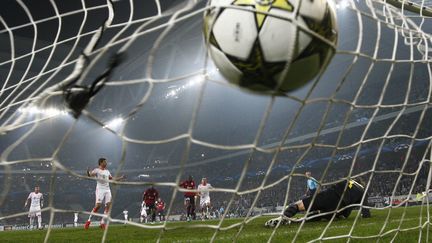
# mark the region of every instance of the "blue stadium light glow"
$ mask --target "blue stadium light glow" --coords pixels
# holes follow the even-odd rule
[[[342,1],[337,1],[336,4],[336,8],[339,9],[345,9],[349,7],[350,5],[348,0],[340,0]]]
[[[179,94],[180,94],[185,91],[185,90],[197,85],[204,81],[208,76],[212,75],[217,72],[219,72],[219,68],[211,68],[207,71],[207,75],[198,75],[192,78],[186,83],[182,85],[178,86],[171,86],[170,85],[169,90],[165,95],[165,99],[177,99]]]
[[[184,84],[179,86],[173,86],[173,88],[168,91],[165,96],[165,99],[177,99],[179,94],[180,94],[186,90],[202,82],[205,78],[205,76],[203,75],[197,75],[199,76],[194,77]]]

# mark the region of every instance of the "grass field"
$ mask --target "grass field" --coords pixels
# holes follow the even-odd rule
[[[161,233],[161,242],[208,242],[215,233],[215,229],[211,229],[201,225],[217,225],[219,221],[174,222],[167,224],[167,230],[155,229],[146,229],[135,226],[114,224],[109,227],[107,235],[106,242],[155,242]],[[427,216],[426,207],[407,207],[403,221],[401,220],[405,208],[392,209],[388,223],[384,228],[382,233],[386,233],[381,238],[380,242],[389,242],[393,240],[397,242],[421,242],[428,242],[427,235],[429,235],[429,242],[432,242],[431,230],[427,223]],[[273,230],[262,226],[269,217],[259,217],[250,221],[245,225],[238,237],[234,238],[240,227],[218,231],[215,242],[267,242]],[[359,239],[355,237],[376,236],[381,231],[387,218],[388,210],[372,210],[372,218],[359,219],[352,233],[352,242],[376,242],[377,238],[369,239]],[[82,228],[52,229],[48,242],[98,242],[102,241],[103,231],[99,228],[94,227],[86,231]],[[0,232],[0,242],[43,242],[47,230],[17,231]],[[327,221],[304,223],[296,242],[305,242],[318,239],[328,223]],[[347,219],[334,221],[330,226],[323,237],[330,237],[338,235],[348,235],[354,222],[357,211],[353,211],[352,215]],[[292,224],[288,226],[284,225],[277,229],[271,242],[287,242],[291,241],[299,228],[300,224]],[[227,227],[240,223],[244,219],[226,219],[222,226]],[[346,242],[347,238],[342,239],[332,239],[328,242]],[[400,225],[400,230],[390,231],[393,229],[397,229]],[[161,226],[161,223],[150,226]],[[424,225],[423,230],[418,225]]]

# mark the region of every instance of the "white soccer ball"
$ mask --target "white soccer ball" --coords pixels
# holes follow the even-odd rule
[[[328,64],[334,54],[337,41],[337,32],[336,17],[333,7],[325,0],[210,0],[209,4],[211,8],[204,13],[204,34],[208,43],[208,50],[212,59],[222,74],[228,81],[253,91],[279,93],[285,93],[300,87],[313,78]],[[319,38],[309,33],[315,33]]]

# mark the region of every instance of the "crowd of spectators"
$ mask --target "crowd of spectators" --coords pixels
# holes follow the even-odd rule
[[[211,158],[232,154],[233,151],[212,149],[204,147],[191,151],[187,163],[205,161],[203,163],[187,167],[184,173],[193,175],[197,184],[205,176],[213,186],[221,191],[211,192],[212,212],[213,217],[220,217],[224,212],[228,216],[244,216],[255,211],[250,208],[264,208],[273,212],[277,207],[301,198],[306,193],[306,178],[303,173],[307,170],[324,185],[343,178],[360,176],[368,185],[368,196],[373,197],[385,197],[420,193],[426,191],[429,163],[425,160],[429,159],[428,144],[425,139],[411,139],[401,136],[395,136],[384,140],[366,141],[348,149],[338,149],[335,154],[334,149],[321,149],[313,148],[303,157],[305,149],[294,149],[282,151],[269,171],[272,155],[256,153],[248,159],[249,153],[241,153],[211,162]],[[0,216],[6,216],[24,212],[22,205],[35,184],[39,185],[47,199],[53,198],[52,207],[74,211],[84,211],[93,206],[95,182],[59,171],[51,176],[52,164],[46,163],[34,163],[16,168],[22,173],[10,175],[6,173],[0,174],[0,179],[11,187],[2,202]],[[112,186],[117,192],[114,200],[112,215],[121,219],[123,210],[128,210],[130,217],[137,217],[139,213],[142,193],[146,188],[145,184],[138,186]],[[156,186],[171,215],[181,215],[184,211],[182,193],[173,194],[174,188],[170,186]],[[415,120],[417,116],[413,113],[407,116],[401,124],[397,124],[391,134],[412,135],[412,124],[417,124]],[[152,182],[174,182],[178,174],[178,169],[154,171]],[[26,223],[28,219],[24,216],[5,218],[0,224],[8,223],[13,224]],[[72,220],[72,213],[55,213],[55,220],[66,222]],[[431,137],[432,127],[422,127],[416,136],[420,138]],[[130,172],[126,175],[129,181],[144,181],[148,178],[141,178],[138,172]],[[79,166],[70,159],[61,161],[74,172]],[[321,136],[321,141],[330,141],[336,137],[337,132]],[[357,138],[364,130],[354,128],[346,131]],[[237,194],[222,189],[232,190],[238,186],[239,180],[243,177]],[[366,122],[362,115],[356,113],[357,122]],[[377,137],[378,126],[368,136]],[[244,166],[248,166],[245,176],[241,177]],[[297,143],[307,143],[311,140],[307,138]],[[46,212],[43,216],[46,223],[49,216]],[[44,169],[47,173],[33,173]],[[274,139],[266,141],[273,143]]]

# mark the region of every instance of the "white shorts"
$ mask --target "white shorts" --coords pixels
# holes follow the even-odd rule
[[[211,204],[210,203],[210,197],[206,197],[202,198],[201,196],[200,201],[200,207],[203,208],[207,205]]]
[[[28,218],[29,217],[41,216],[41,208],[40,206],[38,207],[30,207],[29,212]]]
[[[111,198],[112,198],[110,190],[104,190],[96,189],[96,203],[106,203],[104,204],[111,202]]]
[[[141,216],[146,217],[147,217],[147,213],[145,208],[143,206],[141,209]]]

